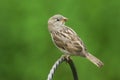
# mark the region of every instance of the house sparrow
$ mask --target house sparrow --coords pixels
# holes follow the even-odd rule
[[[48,24],[48,29],[51,35],[53,43],[54,43],[59,50],[63,52],[65,56],[69,56],[73,55],[76,56],[81,56],[88,59],[89,60],[96,65],[96,66],[101,67],[104,65],[102,61],[101,61],[97,58],[88,52],[84,44],[80,38],[74,30],[69,27],[65,25],[65,23],[67,20],[67,18],[59,14],[58,14],[56,15],[55,15],[50,18],[49,17]]]

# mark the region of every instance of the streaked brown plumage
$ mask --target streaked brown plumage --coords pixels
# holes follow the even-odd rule
[[[84,44],[75,31],[74,31],[69,27],[65,26],[65,21],[68,19],[63,16],[58,14],[59,15],[55,15],[51,17],[48,21],[48,29],[51,35],[53,41],[57,48],[61,50],[65,55],[70,55],[81,56],[86,58],[99,67],[103,66],[103,63],[98,59],[92,55],[88,52],[87,51],[87,50]]]

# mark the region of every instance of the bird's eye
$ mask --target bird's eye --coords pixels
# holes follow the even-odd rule
[[[61,20],[57,18],[56,21],[60,21]]]

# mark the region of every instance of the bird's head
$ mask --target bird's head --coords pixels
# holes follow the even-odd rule
[[[48,24],[52,24],[56,26],[59,26],[64,25],[67,20],[67,18],[59,14],[55,15],[50,18],[49,17]]]

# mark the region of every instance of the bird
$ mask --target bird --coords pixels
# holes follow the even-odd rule
[[[101,67],[105,64],[104,63],[90,53],[88,52],[86,47],[81,39],[75,31],[71,28],[65,25],[65,22],[68,21],[68,18],[67,18],[60,14],[55,14],[57,15],[54,15],[48,19],[48,30],[51,36],[52,40],[55,45],[60,51],[64,53],[65,56],[79,56],[83,57],[87,59],[97,66],[98,67],[100,68]]]

